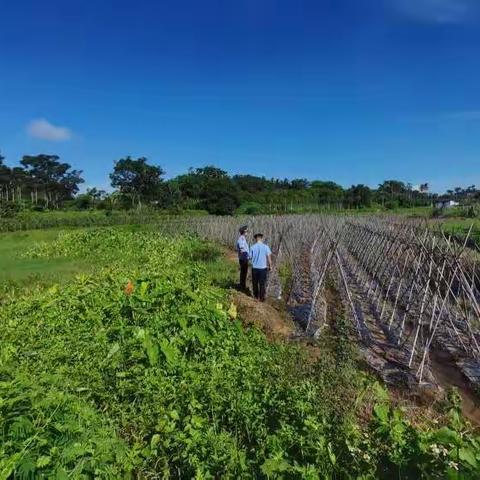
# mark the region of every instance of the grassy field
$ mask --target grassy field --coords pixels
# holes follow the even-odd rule
[[[40,230],[0,234],[0,273],[0,284],[33,285],[40,283],[50,283],[64,281],[77,273],[88,270],[91,266],[86,260],[67,258],[27,258],[21,257],[25,252],[39,242],[53,242],[62,231],[57,229],[50,230]]]
[[[93,273],[97,270],[108,265],[108,261],[100,251],[98,255],[91,251],[88,259],[81,256],[59,256],[51,255],[47,257],[37,257],[33,258],[26,253],[39,244],[53,245],[63,235],[75,232],[79,234],[88,230],[84,228],[69,229],[53,228],[51,229],[22,231],[0,234],[0,264],[2,268],[0,272],[0,285],[4,288],[8,286],[18,286],[31,287],[41,285],[50,285],[54,283],[62,283],[71,279],[76,275],[82,273]],[[223,261],[216,254],[215,259],[206,263],[206,267],[210,277],[223,286],[231,286],[235,268],[230,264]],[[130,225],[114,227],[120,232],[130,233],[135,232],[154,232],[156,229],[155,225]]]
[[[169,218],[196,217],[205,215],[206,211],[196,210],[192,211],[188,210],[173,216],[171,212],[155,209],[147,209],[123,210],[116,210],[112,211],[100,210],[76,211],[61,210],[41,212],[29,211],[23,211],[11,218],[0,217],[0,232],[54,228],[88,227],[101,226],[134,225],[141,225],[154,224]]]
[[[228,288],[236,280],[236,263],[226,260],[222,247],[189,236],[172,238],[157,234],[153,227],[126,227],[40,231],[1,235],[0,261],[6,266],[1,283],[15,281],[20,287],[0,298],[0,479],[32,478],[79,479],[159,478],[302,479],[479,478],[480,440],[461,419],[458,399],[454,394],[443,404],[444,414],[440,425],[427,420],[414,426],[401,409],[393,407],[386,389],[359,368],[350,319],[335,317],[320,340],[318,352],[313,359],[301,343],[270,342],[258,328],[242,326]]]
[[[477,236],[480,234],[480,219],[460,218],[449,218],[437,220],[438,222],[444,230],[449,233],[456,234],[464,235],[468,233],[469,229],[473,226],[472,233]]]

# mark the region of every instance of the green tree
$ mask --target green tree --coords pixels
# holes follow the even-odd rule
[[[205,190],[207,182],[216,179],[222,179],[229,178],[227,172],[216,167],[212,166],[206,166],[206,167],[194,169],[190,168],[186,174],[176,177],[175,181],[181,193],[184,200],[194,199],[195,200],[199,200]]]
[[[9,190],[8,188],[10,176],[10,168],[4,163],[5,157],[0,153],[0,200],[4,201],[8,201],[8,196]]]
[[[205,187],[201,195],[201,199],[200,206],[212,214],[221,215],[232,215],[240,203],[238,192],[229,177],[225,178],[211,178],[207,180]]]
[[[397,204],[403,199],[408,198],[408,190],[407,185],[403,182],[396,180],[387,180],[380,184],[376,192],[377,200],[384,207],[388,201],[389,205]]]
[[[175,179],[182,195],[183,200],[187,202],[192,202],[191,205],[204,209],[213,214],[223,215],[232,214],[240,204],[239,190],[236,184],[228,175],[225,171],[213,166],[207,166],[202,168],[190,169],[188,174],[180,176]]]
[[[129,198],[132,205],[140,205],[144,202],[150,202],[156,199],[163,181],[162,177],[165,173],[161,166],[149,165],[145,157],[134,159],[128,156],[115,162],[113,171],[110,175],[111,183],[112,187],[116,188],[122,195]]]
[[[70,199],[78,192],[79,184],[84,182],[81,171],[71,170],[71,164],[59,162],[59,156],[55,155],[40,154],[33,156],[24,156],[20,162],[29,178],[29,186],[31,193],[33,203],[37,203],[39,190],[42,193],[47,207],[51,206],[58,207],[65,200]]]
[[[98,202],[104,201],[107,195],[106,191],[104,190],[98,189],[95,187],[91,187],[93,188],[87,188],[86,193],[91,199],[92,206],[94,207],[100,203]]]
[[[297,178],[299,179],[295,179],[291,180],[290,184],[290,188],[294,189],[295,190],[306,190],[309,186],[309,182],[307,179],[301,178]]]
[[[362,184],[353,185],[346,191],[345,196],[345,202],[347,207],[352,208],[356,208],[367,207],[371,206],[372,198],[372,192],[370,188]]]
[[[333,207],[337,208],[341,206],[345,193],[344,188],[334,182],[330,181],[313,181],[310,186],[310,188],[315,199],[319,205],[325,205],[329,207],[333,206]]]
[[[268,180],[264,177],[260,177],[252,175],[246,174],[248,175],[236,175],[232,177],[232,180],[237,186],[241,191],[246,192],[253,194],[266,191],[272,188],[272,182]]]
[[[84,194],[77,195],[73,201],[73,205],[76,209],[81,210],[87,210],[93,207],[92,197],[87,193],[82,193]]]
[[[182,197],[181,192],[177,183],[173,181],[169,181],[162,184],[159,191],[158,200],[158,207],[166,209],[174,209],[178,210],[181,209],[182,203]]]

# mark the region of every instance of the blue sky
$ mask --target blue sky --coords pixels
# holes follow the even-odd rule
[[[0,37],[0,148],[11,165],[25,154],[54,153],[84,172],[87,185],[106,186],[114,160],[126,155],[144,156],[163,167],[170,178],[192,167],[214,164],[232,173],[251,173],[266,176],[333,180],[345,186],[359,182],[374,186],[385,179],[395,178],[416,184],[428,181],[437,192],[450,187],[480,183],[480,9],[478,0],[162,0],[153,1],[91,0],[2,2]]]

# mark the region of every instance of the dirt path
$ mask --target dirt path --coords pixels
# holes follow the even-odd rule
[[[279,307],[269,300],[262,303],[247,295],[237,291],[233,292],[232,300],[236,307],[242,322],[246,325],[253,325],[259,328],[271,339],[287,339],[291,338],[294,332],[294,327],[293,323],[288,316],[287,312],[281,311]]]
[[[256,300],[251,296],[239,291],[232,290],[232,300],[236,307],[243,324],[248,325],[253,325],[262,330],[270,340],[288,339],[292,337],[295,331],[295,327],[288,313],[281,302],[270,298],[265,302],[260,302]],[[237,254],[230,250],[226,250],[225,255],[228,261],[238,263]],[[250,274],[247,281],[251,283]]]

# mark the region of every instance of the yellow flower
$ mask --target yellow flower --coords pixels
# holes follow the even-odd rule
[[[237,317],[237,309],[235,304],[233,303],[232,302],[227,312],[230,318],[232,319],[236,319]]]

